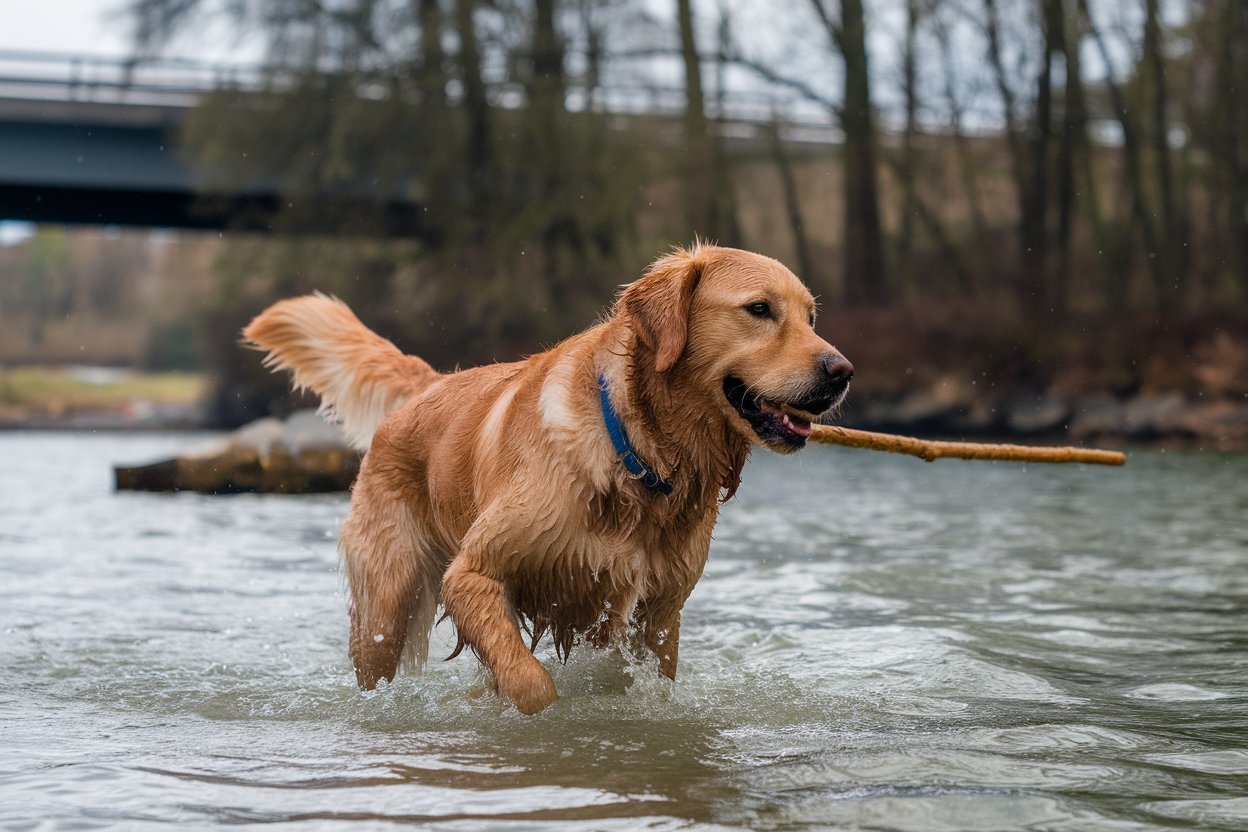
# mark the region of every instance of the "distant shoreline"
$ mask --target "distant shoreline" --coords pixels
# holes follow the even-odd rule
[[[925,393],[912,393],[886,399],[871,399],[851,405],[833,424],[925,438],[979,441],[1006,441],[1027,444],[1068,444],[1111,447],[1161,447],[1188,450],[1223,451],[1248,451],[1248,402],[1191,400],[1175,394],[1118,398],[1105,394],[1094,394],[1069,401],[1056,401],[1050,397],[1020,392],[997,403],[940,401]],[[230,426],[211,423],[202,404],[73,411],[55,415],[0,413],[0,432],[193,432],[230,430]]]

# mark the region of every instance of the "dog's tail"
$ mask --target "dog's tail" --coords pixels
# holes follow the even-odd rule
[[[257,316],[243,331],[244,338],[258,349],[268,352],[263,363],[274,370],[292,370],[295,389],[309,389],[321,397],[321,413],[341,423],[348,441],[359,450],[367,450],[377,427],[389,414],[401,406],[408,397],[426,387],[438,374],[428,363],[417,357],[403,354],[396,346],[364,326],[344,302],[319,293],[280,301]]]

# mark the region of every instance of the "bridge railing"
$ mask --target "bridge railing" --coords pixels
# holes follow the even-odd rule
[[[125,58],[24,50],[0,50],[0,98],[53,101],[162,105],[176,107],[192,107],[203,94],[227,86],[243,86],[257,84],[262,76],[258,67],[172,58],[135,60]]]
[[[124,105],[146,105],[177,109],[191,108],[207,93],[225,88],[259,89],[280,80],[258,65],[218,63],[179,58],[130,59],[121,57],[20,50],[0,50],[0,99]],[[622,116],[680,116],[685,106],[684,88],[645,81],[644,73],[613,72],[611,80],[590,92],[570,78],[567,105],[572,111],[590,109]],[[738,89],[720,102],[707,101],[712,117],[717,117],[719,131],[726,135],[749,135],[775,118],[777,98],[764,92]],[[828,116],[805,107],[790,111],[786,131],[790,139],[820,143],[839,141],[840,133]],[[495,83],[489,90],[495,104],[506,109],[524,106],[524,90],[515,83]],[[723,103],[724,113],[714,113],[717,103]],[[454,83],[448,92],[455,97]]]

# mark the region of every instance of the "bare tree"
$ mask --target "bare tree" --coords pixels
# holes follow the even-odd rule
[[[489,212],[490,192],[499,173],[493,148],[492,129],[492,116],[481,71],[481,60],[476,27],[476,0],[455,0],[455,29],[458,40],[456,59],[459,77],[463,88],[463,106],[467,122],[466,167],[470,187],[472,210],[477,217]]]
[[[686,211],[692,232],[718,239],[731,239],[738,234],[730,190],[731,186],[721,148],[711,132],[711,125],[706,113],[702,60],[698,47],[691,0],[677,0],[677,15],[680,39],[680,50],[684,69],[686,102],[684,118],[684,137],[685,141],[683,169],[686,191]]]
[[[1187,232],[1177,202],[1170,137],[1169,97],[1165,77],[1166,63],[1160,18],[1159,0],[1145,0],[1144,28],[1142,38],[1142,74],[1148,79],[1151,96],[1153,153],[1157,180],[1157,202],[1164,234],[1159,241],[1161,250],[1155,253],[1162,261],[1155,292],[1159,304],[1171,304],[1187,269]]]
[[[920,191],[924,167],[919,148],[920,135],[919,114],[920,107],[918,38],[921,26],[932,16],[932,0],[907,0],[901,52],[901,79],[904,121],[899,152],[885,156],[901,194],[901,223],[897,241],[898,263],[893,272],[896,276],[893,297],[918,294],[923,287],[918,285],[917,238],[919,228],[923,229],[935,244],[938,254],[955,278],[954,284],[960,293],[969,294],[972,290],[973,279],[964,259],[950,235],[940,212],[931,207]]]
[[[1066,68],[1062,154],[1062,193],[1060,197],[1063,215],[1059,232],[1059,245],[1061,256],[1058,275],[1063,284],[1060,290],[1065,306],[1071,302],[1070,278],[1074,247],[1072,217],[1080,208],[1086,218],[1093,243],[1100,253],[1112,246],[1099,199],[1100,185],[1097,178],[1089,132],[1089,115],[1080,48],[1086,32],[1086,22],[1075,3],[1065,10],[1065,32],[1064,53]]]
[[[697,48],[690,0],[677,0],[677,10],[685,80],[686,103],[684,121],[684,139],[685,143],[684,172],[686,195],[686,206],[689,222],[695,232],[708,233],[711,227],[713,210],[711,200],[710,139],[704,105],[701,64]]]
[[[900,237],[898,241],[898,273],[904,276],[904,282],[909,285],[914,282],[915,272],[913,258],[914,236],[914,222],[917,212],[918,165],[917,148],[919,96],[917,75],[918,71],[917,41],[921,15],[920,0],[906,0],[904,32],[902,43],[902,89],[905,115],[900,158],[896,166],[902,192]]]
[[[1127,102],[1126,96],[1115,76],[1115,65],[1107,39],[1092,16],[1087,0],[1078,0],[1080,9],[1107,72],[1103,82],[1122,134],[1125,186],[1129,192],[1131,221],[1141,235],[1146,251],[1148,266],[1155,286],[1160,286],[1164,280],[1163,266],[1156,254],[1159,245],[1158,236],[1152,213],[1147,203],[1143,154],[1139,127]],[[1133,245],[1130,233],[1119,234],[1118,244],[1121,248],[1121,254],[1113,259],[1112,264],[1117,270],[1110,284],[1109,300],[1111,308],[1118,309],[1125,307],[1127,302],[1127,279]]]
[[[1053,108],[1053,62],[1060,49],[1061,33],[1055,20],[1061,0],[1034,0],[1040,24],[1041,43],[1036,76],[1033,81],[1030,119],[1024,117],[1025,106],[1013,82],[1015,75],[1006,64],[1006,43],[999,0],[983,0],[984,28],[988,57],[1003,113],[1004,131],[1019,209],[1018,240],[1020,291],[1025,304],[1048,300],[1049,239],[1048,224]]]
[[[800,193],[790,157],[782,135],[782,124],[777,113],[767,128],[768,145],[779,176],[785,212],[787,216],[797,257],[797,264],[804,279],[813,284],[818,282],[816,267],[811,251],[803,214]]]
[[[985,264],[983,271],[997,273],[995,252],[984,211],[979,173],[981,165],[963,127],[963,105],[953,53],[954,42],[944,15],[933,15],[936,37],[940,44],[941,68],[944,86],[944,104],[948,111],[950,137],[957,159],[960,183],[969,208],[975,244],[980,262]]]
[[[839,121],[845,136],[843,153],[844,213],[844,282],[849,300],[857,302],[880,303],[887,297],[887,291],[876,157],[876,135],[870,92],[870,74],[866,44],[866,23],[862,0],[841,0],[839,20],[834,17],[822,0],[810,0],[813,10],[842,57],[844,72],[843,100],[839,112]]]
[[[1248,143],[1243,139],[1248,132],[1248,106],[1239,86],[1248,73],[1248,7],[1236,0],[1207,0],[1207,14],[1217,17],[1219,36],[1216,46],[1216,115],[1222,127],[1219,144],[1218,165],[1225,183],[1227,224],[1230,231],[1233,272],[1238,278],[1240,298],[1248,298]]]
[[[1054,169],[1057,205],[1056,232],[1057,259],[1051,266],[1046,282],[1047,307],[1054,316],[1064,316],[1070,303],[1070,284],[1071,250],[1076,199],[1075,162],[1076,147],[1085,128],[1079,102],[1083,99],[1077,40],[1071,41],[1072,30],[1067,21],[1067,0],[1046,0],[1045,20],[1048,61],[1050,68],[1054,61],[1060,61],[1065,71],[1064,92],[1061,103],[1061,123]]]

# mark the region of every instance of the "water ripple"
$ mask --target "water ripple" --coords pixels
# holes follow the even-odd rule
[[[308,829],[420,825],[459,829],[644,829],[1137,830],[1161,828],[1246,829],[1248,758],[1248,569],[1243,523],[1248,457],[1140,452],[1123,471],[920,462],[833,449],[812,449],[795,460],[763,456],[750,464],[739,499],[725,507],[708,566],[684,613],[681,675],[674,685],[651,662],[611,653],[576,652],[565,667],[540,647],[563,697],[547,713],[526,719],[498,701],[471,659],[432,663],[426,674],[362,695],[345,658],[346,617],[334,543],[346,498],[112,494],[108,465],[159,456],[185,444],[184,436],[0,435],[0,570],[0,828],[68,828],[297,824]],[[434,635],[434,656],[450,653],[454,635],[445,624]]]

